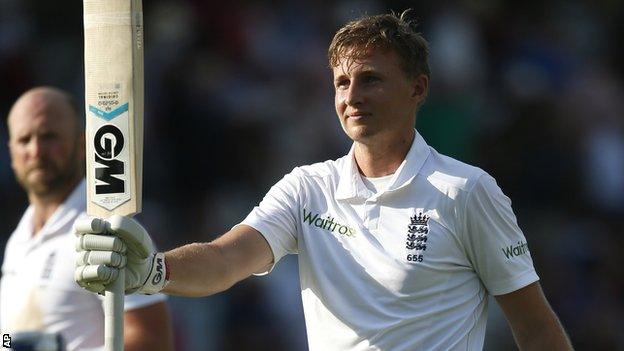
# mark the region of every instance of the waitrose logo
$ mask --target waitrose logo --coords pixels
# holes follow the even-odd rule
[[[517,245],[512,245],[502,248],[501,249],[506,257],[508,259],[525,254],[530,252],[529,251],[528,246],[526,242],[522,242],[518,241]]]
[[[304,222],[311,226],[314,226],[332,232],[332,233],[337,231],[339,234],[351,237],[355,235],[355,229],[342,224],[335,221],[335,218],[329,216],[323,217],[318,214],[314,214],[308,211],[304,207],[303,212],[303,216]]]

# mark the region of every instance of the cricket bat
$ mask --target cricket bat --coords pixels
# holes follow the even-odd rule
[[[141,0],[84,0],[84,42],[85,76],[87,210],[88,215],[107,218],[114,214],[130,216],[141,212],[143,135],[143,25]],[[123,351],[124,339],[123,334],[124,270],[120,269],[118,278],[105,293],[104,311],[105,315],[105,351]]]

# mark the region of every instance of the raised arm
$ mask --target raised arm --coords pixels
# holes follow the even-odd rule
[[[169,274],[170,283],[163,290],[166,294],[188,296],[204,296],[213,294],[227,289],[239,281],[248,277],[254,273],[260,273],[269,269],[273,260],[271,248],[260,232],[247,225],[238,225],[222,236],[210,243],[193,243],[175,249],[165,253]]]
[[[247,225],[239,225],[211,243],[197,243],[186,245],[165,253],[156,253],[151,239],[143,227],[130,217],[114,216],[107,220],[97,219],[78,220],[75,224],[75,231],[78,236],[77,245],[78,252],[75,279],[78,284],[91,291],[100,293],[117,278],[119,267],[125,268],[125,293],[136,292],[150,294],[162,291],[168,294],[186,296],[205,296],[225,290],[237,282],[256,272],[260,273],[270,268],[273,261],[273,254],[269,245],[260,232]]]
[[[562,325],[546,299],[538,282],[535,282],[525,287],[513,292],[495,297],[497,301],[504,313],[508,321],[519,349],[523,351],[541,350],[564,351],[573,350],[570,340],[566,334]]]

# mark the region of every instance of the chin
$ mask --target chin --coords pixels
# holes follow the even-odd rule
[[[46,194],[50,192],[50,186],[47,181],[44,181],[39,179],[37,180],[29,179],[29,180],[26,184],[28,191],[38,195],[42,195]]]
[[[366,126],[352,126],[345,129],[346,133],[351,140],[358,142],[364,142],[372,137],[376,134],[370,127]]]
[[[50,174],[38,174],[36,175],[32,174],[26,178],[23,184],[27,191],[41,196],[50,194],[57,190],[62,182],[62,178],[58,175]]]

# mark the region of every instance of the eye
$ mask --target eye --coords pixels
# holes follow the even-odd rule
[[[368,75],[362,78],[363,83],[367,84],[374,83],[380,81],[380,78],[374,75]]]
[[[30,135],[26,135],[28,136],[23,136],[18,138],[17,141],[17,143],[21,145],[25,145],[29,143],[30,139]]]
[[[334,84],[336,89],[341,89],[348,88],[349,84],[350,83],[348,79],[342,78],[344,79],[340,79],[336,80]]]
[[[52,132],[48,132],[43,134],[39,137],[44,141],[51,141],[56,139],[57,138],[57,134]]]

